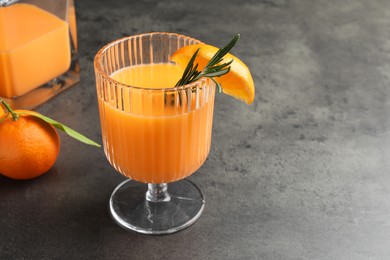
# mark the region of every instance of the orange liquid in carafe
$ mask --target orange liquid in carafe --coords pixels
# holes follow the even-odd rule
[[[0,8],[0,96],[11,98],[23,95],[62,74],[67,71],[70,66],[71,60],[71,56],[68,24],[54,15],[35,6],[28,4],[17,3],[9,6]]]

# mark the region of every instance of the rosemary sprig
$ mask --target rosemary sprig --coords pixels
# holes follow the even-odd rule
[[[238,33],[226,46],[218,50],[215,54],[210,60],[202,71],[198,71],[198,64],[194,64],[195,59],[199,52],[200,48],[195,52],[188,63],[186,68],[180,80],[176,83],[175,87],[176,87],[191,83],[198,80],[203,77],[209,77],[214,81],[218,88],[221,93],[222,89],[219,83],[215,81],[214,77],[219,77],[226,74],[230,71],[230,66],[233,61],[232,59],[228,62],[220,63],[223,61],[223,57],[233,48],[240,38]]]

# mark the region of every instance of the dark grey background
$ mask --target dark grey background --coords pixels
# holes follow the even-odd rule
[[[168,236],[145,236],[122,230],[111,218],[108,211],[108,199],[114,187],[124,179],[111,168],[101,150],[81,144],[62,134],[61,152],[55,166],[45,175],[32,181],[14,181],[0,177],[0,259],[209,259],[390,259],[390,98],[389,94],[390,72],[390,0],[342,0],[320,1],[304,0],[198,1],[116,0],[108,1],[76,0],[81,69],[81,82],[36,110],[70,126],[96,140],[101,137],[94,83],[93,60],[95,54],[105,43],[125,35],[154,31],[167,31],[185,34],[221,47],[236,33],[241,33],[241,39],[233,52],[250,66],[256,86],[256,101],[251,107],[223,94],[216,97],[212,147],[208,160],[199,171],[189,178],[201,187],[207,198],[205,211],[197,223],[184,231]]]

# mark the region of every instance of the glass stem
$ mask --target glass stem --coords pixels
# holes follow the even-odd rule
[[[163,183],[159,184],[148,184],[148,190],[146,194],[146,200],[150,202],[165,202],[170,201],[170,196],[168,192],[168,187],[167,183]]]

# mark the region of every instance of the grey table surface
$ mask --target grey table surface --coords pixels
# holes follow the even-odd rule
[[[195,1],[119,0],[105,1],[83,0],[76,1],[81,71],[81,82],[35,110],[68,125],[96,140],[100,140],[101,134],[95,90],[93,59],[96,52],[106,43],[122,36],[153,31],[168,31],[188,35],[217,46],[222,46],[236,33],[241,33],[241,39],[233,52],[250,66],[256,86],[256,101],[250,106],[222,94],[216,97],[212,147],[206,163],[190,179],[199,185],[206,196],[206,206],[202,216],[194,225],[178,233],[164,236],[146,236],[124,230],[113,221],[108,210],[108,199],[113,190],[124,178],[109,165],[102,150],[81,144],[61,134],[62,145],[59,157],[54,167],[42,177],[29,181],[14,181],[0,176],[0,259],[390,259],[390,0],[339,0],[323,1],[301,0]]]

